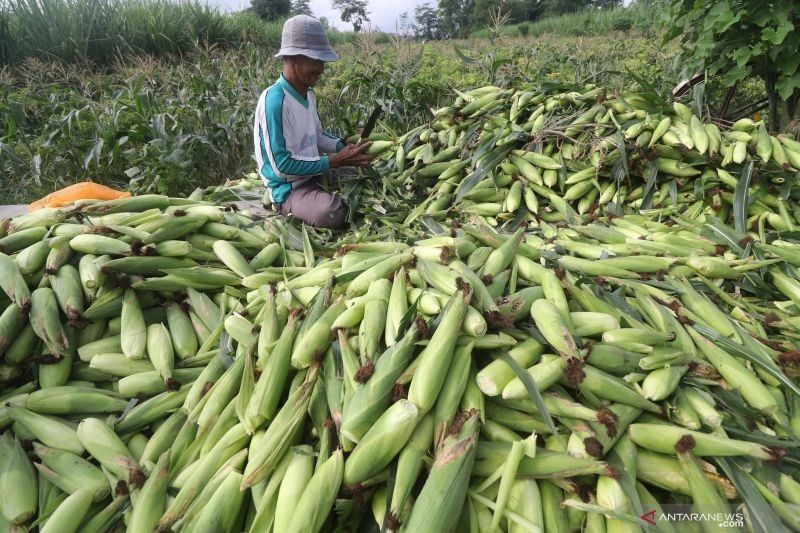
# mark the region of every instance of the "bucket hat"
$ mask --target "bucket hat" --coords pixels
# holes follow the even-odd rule
[[[281,40],[281,48],[275,56],[279,57],[299,55],[326,62],[331,62],[339,59],[338,54],[332,49],[322,24],[312,17],[305,15],[298,15],[289,19],[284,23]]]

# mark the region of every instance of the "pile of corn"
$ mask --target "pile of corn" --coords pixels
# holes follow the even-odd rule
[[[800,222],[800,212],[794,202],[800,193],[794,186],[800,165],[800,143],[784,135],[770,136],[763,122],[741,119],[723,130],[714,123],[704,123],[685,105],[677,102],[670,108],[652,94],[638,93],[610,96],[601,88],[589,86],[574,90],[530,88],[505,89],[489,86],[459,93],[452,106],[434,110],[434,120],[394,139],[385,134],[375,134],[369,152],[381,156],[385,171],[417,194],[426,185],[425,201],[410,213],[408,221],[425,214],[437,219],[469,215],[485,217],[491,225],[541,219],[551,222],[577,219],[580,215],[619,214],[633,210],[666,207],[681,208],[701,200],[722,220],[734,219],[735,196],[740,196],[742,224],[750,227],[762,221],[776,230],[793,230]]]
[[[738,233],[700,207],[662,221],[657,215],[601,218],[591,225],[539,223],[504,235],[484,226],[454,226],[451,233],[406,239],[356,239],[351,233],[336,247],[313,242],[307,230],[226,210],[202,200],[144,196],[26,214],[0,224],[0,487],[0,530],[84,531],[313,531],[367,527],[398,531],[639,531],[645,525],[640,516],[667,503],[688,503],[705,513],[729,511],[729,503],[745,503],[746,518],[772,532],[800,529],[797,451],[800,428],[800,389],[797,385],[800,294],[800,250],[794,242]]]

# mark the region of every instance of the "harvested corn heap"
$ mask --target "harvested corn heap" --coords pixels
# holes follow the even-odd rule
[[[686,504],[701,513],[723,512],[743,503],[749,529],[797,530],[800,493],[796,449],[800,427],[797,343],[800,333],[800,250],[794,233],[793,140],[763,137],[761,124],[742,123],[712,139],[714,126],[700,125],[679,106],[667,113],[640,96],[604,99],[602,92],[510,91],[484,87],[438,112],[436,122],[397,139],[373,145],[372,152],[385,151],[389,174],[361,185],[357,230],[339,236],[214,206],[223,197],[261,196],[260,182],[252,179],[179,199],[153,195],[40,211],[0,223],[0,467],[2,528],[19,530],[35,525],[50,531],[298,531],[378,529],[405,531],[555,531],[641,528],[641,516],[666,504]],[[430,200],[418,202],[414,183],[437,177]],[[586,181],[595,188],[581,194],[566,192]],[[389,202],[390,217],[371,213]]]
[[[2,240],[2,380],[0,478],[7,488],[0,510],[8,524],[39,524],[57,531],[95,531],[112,525],[133,530],[317,531],[374,521],[392,530],[564,530],[580,527],[621,527],[661,503],[692,502],[721,509],[729,502],[745,502],[757,518],[798,527],[791,510],[800,489],[791,466],[800,419],[796,358],[800,283],[793,277],[799,262],[795,243],[754,241],[708,215],[666,222],[636,214],[577,226],[541,224],[506,236],[472,226],[410,242],[368,241],[327,249],[313,242],[307,232],[193,201],[150,196],[86,205],[79,211],[42,211],[13,220]]]
[[[510,221],[545,219],[550,222],[579,220],[580,215],[619,214],[639,209],[662,208],[683,209],[697,201],[708,205],[725,221],[736,218],[740,229],[766,223],[776,230],[793,230],[799,219],[794,202],[799,196],[794,186],[800,165],[800,144],[786,135],[770,136],[763,123],[744,118],[722,130],[714,123],[703,123],[687,106],[677,102],[670,108],[654,95],[645,93],[609,95],[604,89],[592,86],[574,88],[555,85],[549,88],[504,89],[489,86],[458,94],[453,105],[434,111],[434,120],[390,141],[385,134],[374,134],[374,150],[385,161],[384,168],[396,181],[419,193],[421,184],[429,185],[424,202],[410,213],[407,223],[425,214],[437,219],[468,215],[484,217],[493,226]]]

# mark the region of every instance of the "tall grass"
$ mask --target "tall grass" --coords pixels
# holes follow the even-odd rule
[[[89,62],[101,65],[108,64],[119,58],[144,54],[155,55],[182,55],[200,47],[239,47],[250,44],[271,48],[279,47],[282,21],[267,23],[248,13],[226,14],[197,0],[0,0],[0,64],[17,65],[27,58],[53,59],[68,63]]]
[[[545,17],[535,21],[505,26],[500,35],[508,37],[537,37],[547,34],[566,36],[594,36],[605,35],[617,31],[628,31],[633,30],[648,35],[654,35],[658,30],[659,15],[660,11],[656,6],[637,2],[628,7],[620,7],[608,9],[589,9],[557,16]],[[469,38],[484,38],[489,36],[489,30],[481,30],[471,33]]]

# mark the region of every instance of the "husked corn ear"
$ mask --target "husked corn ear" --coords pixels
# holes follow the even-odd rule
[[[178,359],[184,359],[194,356],[199,348],[197,338],[192,326],[190,317],[181,307],[181,305],[174,302],[167,303],[166,312],[170,338],[172,343],[174,354]]]

